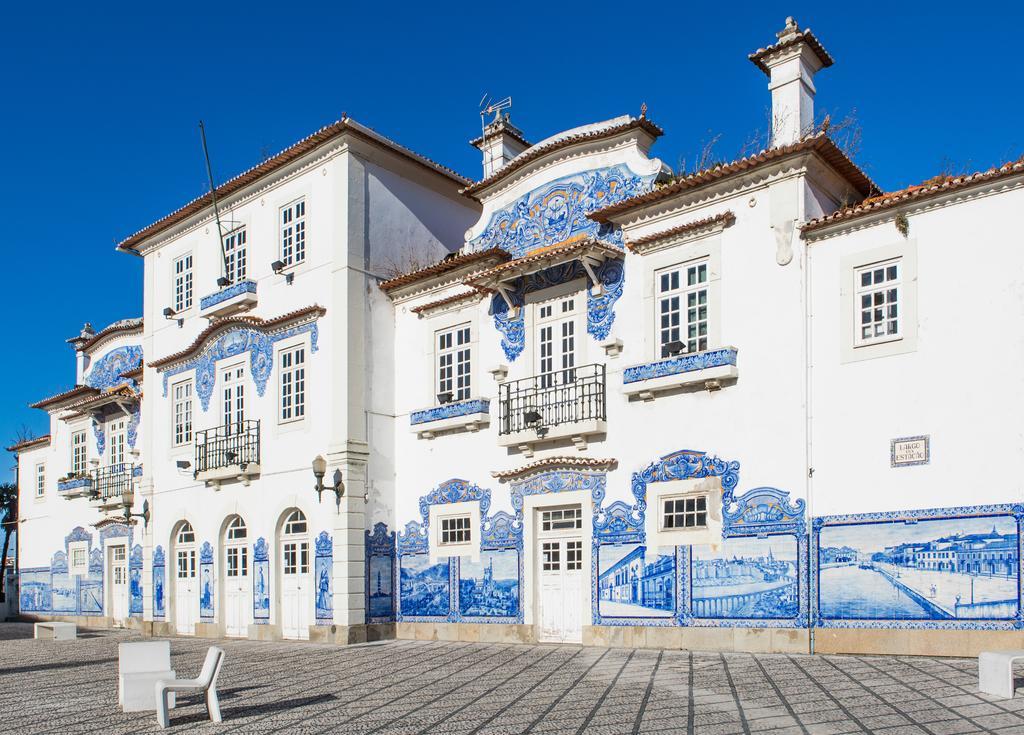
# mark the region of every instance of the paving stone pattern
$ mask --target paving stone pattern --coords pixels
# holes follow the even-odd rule
[[[850,656],[763,655],[442,642],[393,641],[344,647],[299,643],[228,641],[219,642],[228,653],[220,681],[224,724],[209,724],[201,698],[182,698],[172,715],[170,732],[221,733],[357,733],[361,735],[511,735],[515,733],[582,733],[618,735],[693,733],[722,734],[761,732],[819,734],[864,733],[947,735],[985,732],[1024,735],[1024,696],[1006,702],[977,693],[975,660]],[[160,732],[152,713],[123,714],[116,705],[117,642],[140,638],[124,631],[91,632],[74,642],[34,641],[28,624],[0,623],[0,731],[7,733],[123,733]],[[177,637],[172,640],[172,665],[181,677],[196,676],[210,641]]]

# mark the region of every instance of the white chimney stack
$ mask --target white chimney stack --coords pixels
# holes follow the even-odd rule
[[[511,124],[508,114],[502,115],[499,111],[494,120],[486,125],[482,136],[469,142],[475,147],[481,150],[483,155],[483,178],[487,178],[525,150],[531,146],[520,130]]]
[[[814,122],[814,98],[815,94],[814,77],[818,71],[833,64],[833,60],[809,28],[802,31],[793,18],[788,17],[784,28],[776,34],[779,41],[769,47],[760,49],[749,56],[750,60],[769,76],[769,88],[772,94],[771,147],[779,147],[795,143],[813,131]]]

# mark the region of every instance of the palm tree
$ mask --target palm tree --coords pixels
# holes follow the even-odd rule
[[[18,488],[16,484],[3,482],[0,486],[0,530],[3,534],[3,547],[0,556],[0,600],[6,599],[6,567],[11,536],[17,530],[18,514]]]

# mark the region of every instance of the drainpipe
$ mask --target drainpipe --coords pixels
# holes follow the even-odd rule
[[[808,567],[807,572],[810,583],[811,566],[814,562],[811,558],[813,531],[814,505],[813,500],[814,475],[813,456],[812,362],[812,332],[813,314],[811,304],[812,286],[812,268],[809,243],[804,239],[802,258],[805,271],[804,286],[804,307],[805,311],[804,330],[805,400],[806,469],[805,484],[806,510],[806,524],[808,556],[806,560]],[[810,654],[815,654],[815,629],[810,615],[811,609],[808,599],[809,649]],[[798,237],[799,227],[794,229],[794,237]],[[813,594],[808,584],[808,598]],[[804,212],[800,212],[803,219]]]

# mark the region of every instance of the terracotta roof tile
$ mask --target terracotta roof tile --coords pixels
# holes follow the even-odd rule
[[[504,166],[489,176],[463,189],[462,193],[472,196],[483,189],[493,184],[537,159],[552,152],[583,142],[611,137],[628,130],[636,128],[643,129],[651,135],[657,137],[663,134],[663,130],[645,117],[639,117],[620,124],[554,139],[550,142],[533,146],[517,156]]]
[[[335,137],[344,133],[352,134],[385,147],[403,157],[444,176],[461,185],[469,184],[469,180],[451,169],[420,155],[346,116],[312,133],[272,157],[219,185],[216,189],[217,196],[224,197],[245,187],[268,174],[299,158]],[[212,205],[211,195],[207,193],[194,199],[165,217],[122,240],[117,247],[122,250],[132,250],[144,240]]]
[[[587,216],[599,222],[606,222],[613,217],[635,208],[668,199],[684,191],[697,188],[797,153],[813,151],[820,156],[864,196],[880,191],[871,179],[857,166],[846,155],[823,131],[792,144],[766,149],[758,153],[729,163],[717,165],[709,169],[684,176],[672,183],[595,211]]]
[[[811,220],[801,227],[801,236],[805,237],[809,233],[836,223],[847,221],[897,207],[903,204],[910,203],[949,192],[1015,175],[1024,174],[1024,157],[1017,160],[984,171],[962,176],[948,176],[936,177],[918,185],[868,198],[856,205],[842,208],[826,216]]]
[[[48,434],[42,436],[23,440],[6,448],[9,452],[19,452],[23,450],[33,448],[37,446],[41,446],[50,442],[51,436]]]
[[[536,461],[515,469],[503,471],[491,472],[492,476],[503,482],[550,469],[567,468],[606,471],[613,469],[617,466],[617,459],[603,459],[579,457],[564,457],[552,457]]]
[[[645,245],[668,238],[686,234],[717,225],[728,226],[735,222],[735,215],[731,210],[722,213],[697,220],[635,239],[627,241],[627,246],[630,250],[635,252]]]
[[[594,250],[609,257],[619,257],[623,255],[623,251],[615,246],[591,237],[584,237],[584,239],[570,241],[540,248],[521,258],[515,259],[481,272],[474,274],[463,281],[466,286],[481,287],[483,283],[507,271],[533,265],[553,258],[558,259],[574,255],[577,251]]]
[[[208,338],[219,330],[236,325],[247,326],[262,330],[268,331],[308,316],[323,317],[326,313],[326,309],[318,305],[311,305],[268,320],[252,315],[231,316],[217,319],[199,334],[190,346],[185,349],[149,363],[149,367],[158,369],[187,358],[199,352]]]
[[[91,394],[95,395],[100,393],[97,389],[84,385],[76,385],[75,387],[36,402],[30,405],[31,408],[37,408],[42,409],[54,404],[57,404],[69,399],[86,396]]]
[[[791,47],[802,42],[806,43],[817,56],[821,62],[823,69],[833,65],[834,60],[809,28],[791,34],[783,40],[764,48],[759,49],[747,57],[766,74],[770,75],[770,69],[764,62],[765,57]]]
[[[505,251],[498,247],[493,247],[488,249],[469,253],[459,253],[451,257],[447,257],[432,265],[390,279],[379,284],[385,292],[458,269],[472,264],[494,258],[498,262],[508,260],[512,257]]]
[[[118,321],[106,327],[87,340],[79,344],[76,348],[77,351],[86,351],[108,337],[120,333],[126,333],[141,332],[144,326],[142,318],[133,318]]]

